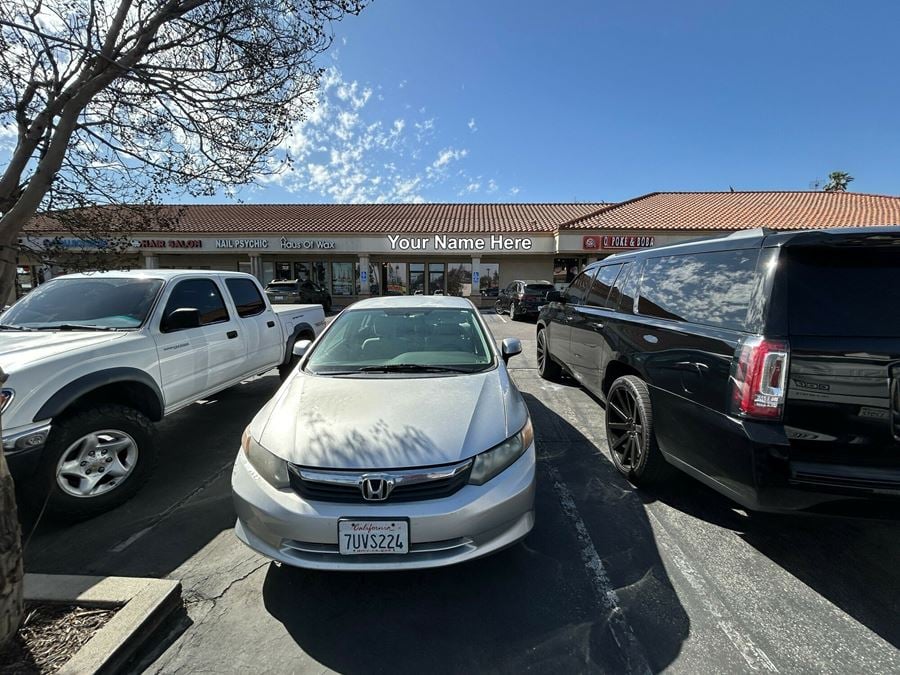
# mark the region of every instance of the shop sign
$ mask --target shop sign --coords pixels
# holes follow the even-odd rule
[[[336,241],[331,240],[289,239],[282,236],[280,243],[280,247],[285,250],[332,250],[336,248]]]
[[[102,249],[110,246],[110,242],[105,239],[96,239],[64,238],[58,237],[51,239],[47,238],[42,240],[41,244],[44,249],[58,248],[69,249]]]
[[[143,240],[131,240],[131,246],[135,248],[157,248],[180,249],[198,249],[202,248],[203,243],[200,239],[190,240],[175,240],[153,239],[145,239]]]
[[[269,249],[269,239],[217,239],[215,242],[215,249]]]
[[[441,252],[446,251],[530,251],[533,247],[533,242],[531,238],[494,235],[487,237],[453,237],[445,235],[435,235],[431,237],[406,237],[399,235],[387,235],[391,251],[421,251],[432,250]]]
[[[614,249],[639,249],[651,247],[655,245],[655,236],[614,235],[587,235],[583,237],[583,250]]]

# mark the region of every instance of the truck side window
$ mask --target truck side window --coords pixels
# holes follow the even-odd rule
[[[164,318],[176,309],[183,308],[194,308],[199,310],[201,326],[228,321],[229,317],[224,301],[216,284],[211,279],[190,279],[178,282],[170,295],[163,314]]]
[[[592,284],[594,274],[596,270],[593,269],[588,271],[583,272],[576,277],[565,292],[566,303],[578,305],[583,304],[590,288]]]
[[[254,282],[249,279],[229,278],[225,282],[237,310],[238,316],[242,318],[254,316],[263,312],[266,308],[265,302],[259,292]]]
[[[606,308],[616,306],[607,302],[611,289],[622,266],[621,264],[613,264],[600,267],[599,269],[587,297],[587,304],[593,306]]]

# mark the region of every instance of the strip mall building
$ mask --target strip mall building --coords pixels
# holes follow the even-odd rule
[[[500,289],[517,279],[546,280],[565,285],[585,264],[619,251],[662,245],[750,228],[797,229],[900,224],[900,198],[852,193],[792,192],[710,192],[706,193],[653,193],[617,204],[585,203],[549,204],[376,204],[198,205],[181,207],[177,222],[165,232],[135,235],[126,263],[134,267],[238,270],[252,273],[265,284],[274,279],[308,279],[328,289],[338,305],[371,295],[440,292],[471,297],[478,304],[489,304]],[[31,241],[52,238],[75,251],[86,244],[68,234],[39,229],[26,232]]]

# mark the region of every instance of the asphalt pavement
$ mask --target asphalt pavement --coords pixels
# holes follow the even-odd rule
[[[482,560],[442,570],[375,574],[310,572],[271,564],[242,545],[233,535],[234,514],[230,500],[230,472],[243,427],[279,386],[275,374],[255,378],[166,419],[160,426],[160,464],[154,479],[133,501],[108,514],[74,526],[42,522],[27,547],[26,568],[32,572],[168,577],[183,580],[186,610],[136,668],[151,673],[190,673],[565,672],[900,672],[900,520],[869,512],[828,516],[752,516],[685,475],[655,493],[636,490],[614,471],[603,436],[603,406],[571,382],[547,383],[536,374],[534,322],[510,322],[508,317],[485,314],[496,339],[520,337],[525,351],[509,365],[533,415],[539,458],[535,530],[522,544]]]

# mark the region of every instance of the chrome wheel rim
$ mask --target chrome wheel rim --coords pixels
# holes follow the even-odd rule
[[[130,435],[120,430],[106,429],[86,434],[70,445],[61,456],[57,466],[57,484],[64,493],[77,498],[91,498],[107,493],[116,488],[130,476],[137,464],[139,451],[137,443]]]
[[[546,346],[543,331],[538,334],[537,345],[537,357],[539,369],[542,373],[545,369],[545,365],[547,356],[546,353]]]
[[[498,314],[502,314],[502,311],[500,306],[500,302],[499,300],[495,302],[495,312]]]
[[[630,390],[621,387],[614,390],[608,398],[606,413],[606,422],[608,445],[619,466],[627,470],[633,470],[640,462],[643,453],[644,443],[644,421],[635,396]]]

